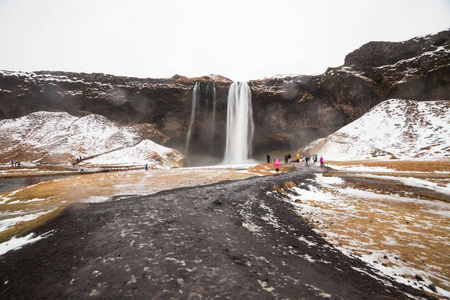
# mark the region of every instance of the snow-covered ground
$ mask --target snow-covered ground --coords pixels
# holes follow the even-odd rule
[[[420,101],[392,99],[383,102],[373,108],[368,112],[358,119],[325,138],[317,140],[305,147],[304,153],[318,153],[327,160],[354,160],[378,157],[417,158],[450,157],[450,101],[446,100],[436,101]]]
[[[2,255],[7,252],[14,249],[19,249],[25,245],[34,243],[38,241],[51,235],[52,233],[53,232],[48,232],[44,234],[37,236],[36,237],[34,233],[31,233],[23,237],[19,237],[19,238],[14,237],[9,240],[6,242],[0,244],[0,255]]]
[[[357,256],[383,275],[414,287],[419,287],[431,292],[430,285],[435,285],[438,295],[450,298],[450,271],[447,266],[450,259],[448,233],[450,229],[450,202],[427,200],[391,193],[378,189],[364,188],[353,186],[340,177],[325,177],[318,173],[315,179],[304,182],[298,187],[294,187],[287,200],[298,209],[300,215],[311,222],[317,232],[348,256]],[[406,186],[418,186],[436,190],[450,197],[450,185],[438,186],[433,182],[423,179],[365,174],[365,177],[373,176],[382,181],[395,181]]]
[[[41,162],[46,163],[71,164],[81,157],[83,165],[137,165],[142,166],[148,163],[150,167],[162,168],[175,166],[184,159],[183,155],[177,151],[157,144],[149,140],[143,140],[135,128],[127,126],[120,126],[99,115],[92,114],[84,117],[76,117],[64,112],[47,112],[41,111],[16,119],[8,119],[0,121],[0,147],[3,163],[7,163],[13,160],[21,160],[25,165],[30,162],[37,163]]]
[[[84,166],[99,166],[103,165],[114,166],[143,166],[147,164],[149,168],[164,168],[177,167],[181,166],[176,162],[180,162],[184,157],[180,152],[160,145],[148,140],[144,140],[132,147],[127,147],[108,153],[106,153],[84,161],[79,165]]]

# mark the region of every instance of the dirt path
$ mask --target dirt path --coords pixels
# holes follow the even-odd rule
[[[185,188],[161,192],[154,195],[134,197],[112,202],[74,205],[61,217],[38,229],[37,233],[42,234],[53,230],[53,234],[47,238],[19,250],[6,253],[0,260],[0,299],[28,298],[67,299],[93,298],[112,299],[131,297],[141,299],[254,299],[258,298],[267,299],[407,299],[406,293],[424,296],[421,292],[392,282],[385,285],[361,262],[344,256],[327,243],[284,202],[265,194],[273,185],[281,185],[288,181],[298,181],[310,176],[316,169],[296,168],[293,172],[272,176],[259,177],[192,188]]]

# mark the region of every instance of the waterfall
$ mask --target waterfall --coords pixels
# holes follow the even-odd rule
[[[200,85],[199,82],[196,82],[193,88],[192,97],[192,104],[190,121],[186,140],[186,149],[185,154],[186,158],[188,156],[189,146],[191,138],[195,120],[197,107],[198,107],[200,97],[199,92]]]
[[[215,129],[216,109],[216,91],[215,82],[213,82],[212,85],[213,89],[212,90],[212,112],[211,123],[209,139],[210,141],[210,152],[211,154],[214,150],[214,145]]]
[[[212,115],[213,123],[213,134],[215,130],[215,126],[216,110],[216,91],[215,80],[213,83],[213,117]]]
[[[214,147],[215,129],[216,107],[216,94],[215,81],[211,82],[207,82],[205,94],[205,105],[203,109],[203,126],[201,129],[201,134],[200,139],[204,145],[209,145],[209,149],[208,154],[212,155],[215,151]]]
[[[251,97],[251,92],[250,88],[246,82],[238,82],[231,85],[228,92],[227,119],[226,145],[224,163],[229,164],[236,164],[248,162],[250,160],[252,153],[252,144],[254,127]]]
[[[209,120],[208,119],[208,111],[210,104],[209,92],[210,88],[210,82],[207,82],[205,96],[206,97],[205,100],[204,118],[204,124],[207,124]]]

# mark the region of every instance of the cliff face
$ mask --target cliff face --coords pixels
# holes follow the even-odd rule
[[[294,151],[311,141],[329,134],[360,117],[371,108],[384,100],[395,98],[418,100],[450,100],[450,29],[437,34],[397,43],[385,42],[371,42],[348,54],[342,67],[330,68],[323,74],[315,76],[279,76],[248,82],[251,88],[255,122],[254,153],[259,155],[269,151]],[[35,111],[65,111],[75,116],[96,113],[123,124],[152,124],[159,132],[152,137],[154,141],[185,152],[186,138],[191,118],[193,85],[200,81],[199,103],[196,109],[189,149],[190,155],[222,157],[225,142],[227,93],[232,80],[216,75],[193,78],[188,78],[176,75],[167,79],[141,79],[108,75],[61,72],[38,72],[28,73],[0,71],[0,119],[20,117]],[[214,103],[214,124],[211,123],[211,112]]]
[[[145,79],[114,76],[110,75],[61,72],[34,72],[30,73],[18,72],[0,71],[0,119],[15,118],[23,116],[36,111],[64,111],[76,116],[81,116],[92,113],[102,115],[121,124],[152,124],[159,132],[153,134],[150,138],[156,142],[184,150],[187,129],[189,125],[191,108],[192,88],[196,82],[200,82],[200,103],[205,102],[208,95],[212,93],[211,85],[207,84],[215,82],[217,105],[218,110],[226,112],[226,101],[228,88],[231,83],[229,79],[214,75],[195,78],[187,78],[179,75],[166,79]],[[196,127],[202,127],[201,122],[197,119]]]
[[[335,68],[330,68],[323,74],[315,76],[282,76],[252,81],[248,84],[251,86],[256,118],[255,147],[262,152],[280,149],[295,150],[313,139],[325,136],[360,117],[371,108],[385,100],[395,98],[418,100],[450,100],[450,30],[436,34],[397,43],[383,42],[371,42],[348,54],[345,60],[345,65]]]

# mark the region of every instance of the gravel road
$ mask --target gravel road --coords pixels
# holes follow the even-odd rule
[[[51,236],[16,251],[11,251],[0,257],[0,299],[120,299],[124,298],[153,299],[379,299],[408,299],[408,295],[427,297],[419,291],[378,277],[360,261],[343,255],[314,232],[309,224],[300,218],[288,204],[266,193],[274,186],[290,181],[302,181],[321,169],[309,167],[278,175],[258,177],[203,186],[170,190],[147,196],[116,197],[109,202],[71,205],[62,216],[36,230],[36,234],[52,232]]]

